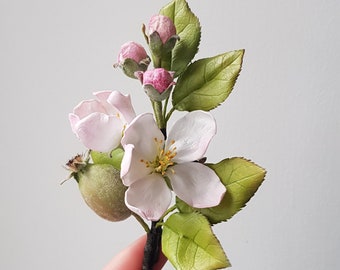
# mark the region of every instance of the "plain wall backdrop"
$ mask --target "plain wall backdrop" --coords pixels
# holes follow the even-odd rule
[[[339,160],[340,144],[340,79],[339,72],[340,54],[339,19],[340,5],[338,0],[256,0],[188,0],[191,10],[201,19],[202,35],[200,50],[195,59],[212,56],[224,52],[244,48],[246,52],[242,72],[232,93],[223,106],[212,111],[218,123],[218,133],[211,143],[208,153],[209,162],[217,162],[225,157],[242,156],[250,159],[268,169],[266,180],[248,206],[226,223],[215,225],[214,230],[222,244],[235,270],[258,269],[265,270],[340,269],[339,251],[340,247],[340,164]],[[0,0],[0,136],[1,180],[0,191],[0,269],[12,270],[23,269],[77,269],[88,270],[101,269],[116,253],[143,233],[141,226],[132,218],[120,223],[111,223],[97,217],[85,204],[81,198],[75,180],[58,185],[69,174],[62,166],[69,158],[85,150],[72,133],[66,116],[80,100],[91,98],[94,91],[105,90],[118,90],[132,95],[132,101],[138,113],[150,111],[150,106],[138,82],[125,77],[120,70],[113,69],[120,46],[127,41],[133,40],[145,44],[140,29],[167,1],[92,1]],[[173,269],[168,263],[165,269]]]

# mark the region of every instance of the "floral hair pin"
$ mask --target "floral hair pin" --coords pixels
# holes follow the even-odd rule
[[[246,205],[263,181],[265,176],[265,170],[249,160],[239,157],[227,158],[217,163],[206,163],[206,151],[216,132],[217,124],[210,111],[223,103],[232,91],[242,67],[244,50],[235,50],[192,62],[197,52],[201,37],[201,27],[198,19],[190,9],[185,0],[174,0],[161,9],[159,14],[152,16],[148,25],[143,27],[147,51],[142,45],[135,42],[128,42],[121,46],[117,62],[114,66],[120,69],[129,77],[139,82],[151,102],[152,113],[136,114],[129,95],[125,95],[117,91],[103,91],[94,93],[94,98],[80,102],[68,116],[72,130],[88,150],[86,156],[78,155],[69,161],[66,166],[71,172],[70,176],[78,182],[80,191],[87,204],[100,216],[110,221],[120,221],[133,215],[143,227],[147,234],[143,265],[143,269],[151,269],[158,259],[160,249],[176,269],[217,269],[229,267],[230,263],[220,243],[212,231],[212,226],[228,220]],[[168,128],[169,120],[177,110],[187,113]]]

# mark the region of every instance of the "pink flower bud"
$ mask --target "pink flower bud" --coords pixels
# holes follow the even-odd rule
[[[130,41],[122,45],[118,56],[118,64],[122,64],[124,61],[124,60],[128,59],[128,58],[133,60],[137,63],[139,64],[142,61],[148,58],[148,56],[143,46],[135,42]]]
[[[173,78],[174,72],[170,72],[163,68],[155,68],[157,69],[145,71],[144,73],[139,73],[138,76],[141,81],[143,85],[143,86],[150,85],[161,94],[171,86],[174,84]]]
[[[150,35],[156,31],[159,35],[163,44],[165,44],[169,38],[175,35],[176,35],[176,29],[174,25],[174,24],[170,18],[162,15],[157,14],[157,15],[152,16],[149,22],[148,29],[149,36]]]

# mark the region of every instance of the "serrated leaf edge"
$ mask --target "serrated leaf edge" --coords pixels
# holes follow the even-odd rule
[[[261,166],[249,159],[242,157],[232,157],[230,158],[226,158],[218,162],[219,163],[225,160],[237,159],[241,159],[245,161],[249,162],[255,166],[256,166],[262,170],[263,172],[263,176],[261,182],[254,192],[254,194],[246,201],[245,201],[243,206],[231,216],[228,218],[224,220],[222,220],[218,222],[210,222],[209,218],[207,217],[206,217],[212,226],[216,224],[217,224],[228,221],[229,220],[238,213],[246,207],[248,203],[253,197],[257,192],[258,190],[262,185],[262,184],[266,178],[267,171]],[[229,186],[234,184],[235,183],[231,183]],[[209,164],[205,164],[208,166],[209,166]],[[202,213],[201,213],[201,214],[205,215]],[[216,164],[211,164],[214,165]],[[210,208],[211,209],[214,207]],[[199,212],[199,209],[198,210]]]
[[[186,213],[178,212],[173,214],[189,214],[194,213],[203,218],[204,218],[205,222],[209,225],[212,236],[217,243],[219,245],[223,255],[224,255],[225,261],[217,260],[217,259],[215,260],[221,262],[221,264],[225,264],[223,268],[215,268],[218,269],[223,269],[229,267],[231,267],[231,264],[221,244],[221,243],[213,231],[209,219],[204,215],[198,211],[197,212],[194,208],[194,211],[190,213]],[[171,228],[172,227],[166,226],[167,228],[168,229],[178,236],[179,239],[186,236],[183,235],[180,235]],[[176,251],[176,265],[179,265],[181,264],[178,261],[178,255]],[[195,238],[192,239],[192,240],[197,246],[201,248],[199,244],[194,241]],[[169,258],[168,258],[172,265],[175,265]],[[212,257],[213,257],[210,253],[206,252],[207,253]],[[178,244],[179,240],[178,242],[177,240],[177,246]]]
[[[230,81],[233,84],[223,101],[219,103],[215,106],[208,110],[206,111],[210,111],[216,108],[222,104],[229,96],[232,92],[236,84],[238,78],[242,70],[243,63],[244,59],[245,49],[238,49],[240,50],[236,50],[230,51],[216,55],[215,56],[202,58],[195,61],[188,65],[187,69],[179,76],[178,81],[179,83],[181,80],[181,78],[190,67],[198,63],[203,61],[220,57],[225,54],[235,52],[240,52],[241,57],[239,66],[240,66],[239,70],[236,76]],[[174,104],[174,98],[172,98],[172,103],[175,109],[179,111],[191,111],[184,108],[180,108],[183,106],[178,106],[178,104],[180,104],[192,94],[194,94],[197,90],[198,92],[200,88],[193,90],[190,94],[184,97],[176,104]],[[232,66],[234,62],[240,58],[240,56],[237,56],[228,66]],[[224,71],[222,69],[218,74],[219,74]],[[210,82],[212,80],[206,80],[206,82]],[[176,87],[175,85],[174,92],[175,92]]]

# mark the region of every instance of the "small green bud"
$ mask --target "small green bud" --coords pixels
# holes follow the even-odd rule
[[[120,221],[126,219],[131,215],[131,211],[125,205],[124,198],[127,187],[123,185],[122,181],[120,178],[120,171],[109,164],[91,164],[86,161],[81,162],[82,166],[75,166],[79,169],[75,169],[74,163],[79,164],[81,158],[78,154],[74,159],[69,161],[67,167],[72,171],[71,176],[75,178],[78,183],[79,189],[86,203],[96,214],[105,219],[111,221]]]

